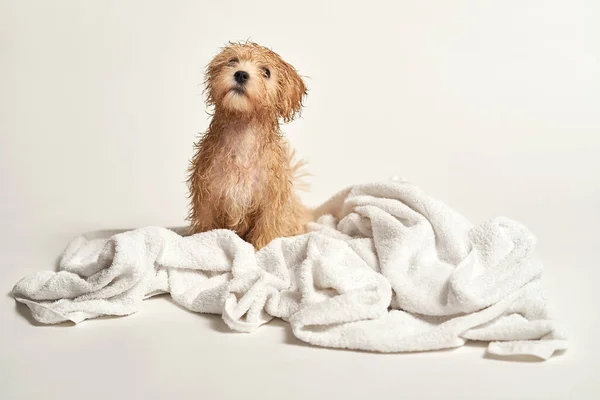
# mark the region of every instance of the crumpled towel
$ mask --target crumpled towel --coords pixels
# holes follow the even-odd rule
[[[441,202],[431,198],[415,185],[407,182],[358,184],[340,192],[316,210],[317,221],[309,225],[309,234],[277,239],[258,252],[231,231],[216,230],[185,237],[167,228],[149,227],[120,233],[108,238],[77,237],[65,249],[58,272],[46,271],[21,279],[12,290],[16,300],[27,305],[38,322],[49,324],[71,321],[76,323],[103,315],[127,315],[138,311],[143,298],[169,292],[174,301],[192,311],[219,314],[233,331],[252,332],[275,317],[289,322],[295,336],[305,342],[321,346],[385,352],[422,351],[458,347],[470,340],[489,341],[488,352],[499,356],[530,355],[544,359],[567,347],[566,336],[553,320],[548,318],[540,283],[542,263],[534,257],[534,236],[521,224],[505,218],[496,218],[476,226]]]

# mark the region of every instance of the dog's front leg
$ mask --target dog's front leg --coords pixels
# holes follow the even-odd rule
[[[264,247],[277,237],[284,236],[283,232],[281,232],[281,219],[284,214],[280,208],[276,206],[264,205],[260,209],[255,215],[251,230],[246,236],[246,240],[254,246],[258,250]]]

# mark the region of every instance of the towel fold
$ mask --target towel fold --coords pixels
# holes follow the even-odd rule
[[[566,336],[554,321],[548,318],[540,283],[542,264],[534,255],[535,238],[523,225],[505,218],[496,218],[476,226],[441,202],[430,197],[408,181],[357,185],[340,192],[316,210],[318,218],[304,235],[277,239],[258,252],[231,231],[216,230],[185,237],[167,228],[149,227],[120,233],[107,238],[78,237],[68,245],[61,259],[59,272],[41,272],[20,280],[12,290],[16,300],[27,305],[38,322],[49,324],[71,321],[76,323],[103,315],[127,315],[136,312],[144,298],[169,292],[175,302],[195,312],[220,314],[227,325],[234,331],[252,332],[275,317],[288,321],[295,336],[305,342],[321,346],[385,352],[422,351],[458,347],[470,340],[490,342],[487,351],[498,356],[529,355],[547,360],[557,350],[566,349]]]

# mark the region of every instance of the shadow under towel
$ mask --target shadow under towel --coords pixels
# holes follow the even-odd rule
[[[46,271],[21,279],[12,290],[16,300],[27,305],[38,322],[49,324],[71,321],[76,323],[103,315],[127,315],[138,311],[144,298],[168,292],[177,303],[195,312],[220,314],[232,331],[252,332],[275,317],[289,322],[295,336],[308,343],[321,346],[384,352],[422,351],[458,347],[470,340],[489,341],[488,352],[499,356],[526,355],[547,359],[556,351],[566,349],[566,336],[548,316],[540,284],[542,265],[534,256],[535,238],[523,225],[505,218],[497,218],[475,226],[444,204],[428,196],[415,185],[407,182],[358,184],[340,192],[316,210],[317,221],[309,225],[309,234],[277,239],[258,252],[231,231],[216,230],[185,237],[167,228],[149,227],[93,238],[85,234],[73,240],[63,254],[58,272]]]

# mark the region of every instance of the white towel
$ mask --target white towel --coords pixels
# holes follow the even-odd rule
[[[422,351],[458,347],[470,340],[489,341],[488,351],[496,355],[532,355],[545,360],[566,347],[566,336],[548,316],[540,284],[542,263],[533,256],[535,238],[524,226],[505,218],[498,218],[476,226],[442,203],[428,196],[415,185],[405,182],[356,185],[341,192],[317,209],[318,221],[309,225],[309,233],[294,237],[277,239],[258,252],[231,231],[217,230],[186,237],[166,228],[150,227],[120,233],[108,238],[77,237],[65,249],[58,272],[46,271],[24,278],[12,289],[16,300],[27,305],[37,321],[50,324],[66,321],[78,322],[103,315],[127,315],[138,311],[143,298],[168,292],[177,303],[195,312],[220,314],[228,326],[235,331],[252,332],[275,317],[288,321],[296,338],[315,345],[382,352]]]

